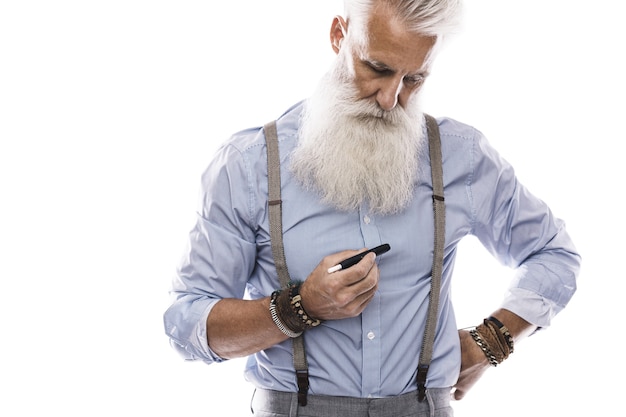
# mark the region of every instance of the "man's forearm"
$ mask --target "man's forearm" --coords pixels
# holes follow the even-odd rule
[[[249,355],[270,347],[287,339],[274,323],[269,312],[269,297],[256,300],[249,300],[227,299],[220,300],[213,308],[207,319],[207,337],[209,346],[216,354],[225,359],[230,359]]]

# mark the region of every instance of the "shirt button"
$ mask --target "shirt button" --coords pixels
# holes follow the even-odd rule
[[[373,340],[376,337],[374,332],[373,331],[369,331],[371,332],[368,332],[367,336],[369,340]]]
[[[369,216],[365,215],[363,220],[365,224],[370,224],[371,220]]]

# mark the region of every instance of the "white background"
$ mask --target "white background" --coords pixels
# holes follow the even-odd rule
[[[332,16],[343,11],[340,0],[222,1],[21,1],[0,1],[0,280],[1,353],[0,358],[0,415],[8,416],[247,415],[251,387],[242,379],[242,360],[210,366],[183,362],[169,346],[162,327],[162,312],[168,307],[168,288],[194,217],[199,178],[217,146],[234,131],[268,122],[309,93],[334,57],[327,37]],[[519,344],[510,360],[490,371],[465,400],[454,404],[458,415],[494,416],[615,415],[623,384],[622,334],[623,254],[623,130],[620,125],[624,110],[623,15],[616,1],[467,0],[464,29],[441,54],[425,89],[424,104],[431,115],[454,117],[483,131],[506,159],[513,163],[521,180],[565,219],[584,259],[578,294],[550,329]],[[511,272],[496,265],[472,239],[463,243],[456,270],[454,292],[460,326],[474,325],[497,306]]]

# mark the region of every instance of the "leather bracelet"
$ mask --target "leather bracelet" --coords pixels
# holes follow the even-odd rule
[[[300,336],[303,332],[295,332],[291,330],[282,322],[276,309],[277,305],[276,303],[277,299],[281,292],[280,290],[276,290],[271,295],[269,308],[272,319],[280,331],[285,335],[291,338],[295,338]]]
[[[277,314],[283,324],[290,330],[295,333],[299,333],[307,330],[305,325],[295,313],[291,305],[290,289],[289,288],[281,290],[282,291],[276,300],[276,308]]]
[[[484,320],[485,325],[490,325],[491,322],[498,328],[499,332],[503,335],[505,342],[509,349],[509,354],[514,352],[514,340],[507,327],[496,318],[492,316],[489,317]]]
[[[508,346],[506,344],[502,335],[495,327],[483,323],[476,327],[476,330],[481,336],[486,343],[489,348],[496,358],[499,364],[503,361],[508,358],[509,354]]]
[[[478,329],[472,329],[469,333],[477,344],[481,349],[487,358],[490,364],[495,367],[500,363],[496,357],[490,349],[488,345],[477,330]]]

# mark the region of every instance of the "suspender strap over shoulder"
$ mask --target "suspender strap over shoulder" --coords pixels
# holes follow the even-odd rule
[[[275,264],[281,288],[287,288],[290,282],[290,278],[284,253],[282,222],[282,211],[280,165],[277,129],[275,121],[264,125],[268,165],[268,203],[271,246]],[[304,407],[307,402],[307,395],[309,384],[308,364],[306,358],[303,334],[291,340],[293,344],[293,359],[297,382],[299,403]]]
[[[433,189],[433,206],[435,222],[434,245],[431,286],[429,297],[429,306],[417,373],[418,397],[419,402],[425,400],[427,375],[432,355],[437,321],[443,262],[443,255],[445,239],[445,212],[443,182],[442,158],[438,125],[435,119],[425,114],[429,143],[430,158]],[[264,126],[266,142],[268,166],[268,203],[271,245],[272,251],[281,288],[288,287],[290,280],[284,253],[282,222],[282,210],[280,168],[280,160],[276,122],[272,121]],[[298,389],[298,398],[300,405],[306,406],[309,383],[308,365],[305,352],[303,334],[293,340],[293,357]]]
[[[435,229],[434,236],[434,244],[431,285],[429,296],[429,307],[417,372],[418,399],[421,403],[426,398],[426,385],[427,375],[432,357],[437,322],[443,263],[443,256],[445,240],[445,204],[443,184],[443,178],[442,157],[439,130],[436,120],[431,115],[425,115],[429,141],[429,148],[433,189],[433,205]]]
[[[268,164],[268,189],[269,221],[270,229],[271,247],[280,283],[282,288],[286,288],[289,284],[290,279],[284,253],[284,249],[282,239],[283,234],[282,225],[282,209],[281,190],[280,161],[276,123],[272,122],[265,125],[266,144]]]

